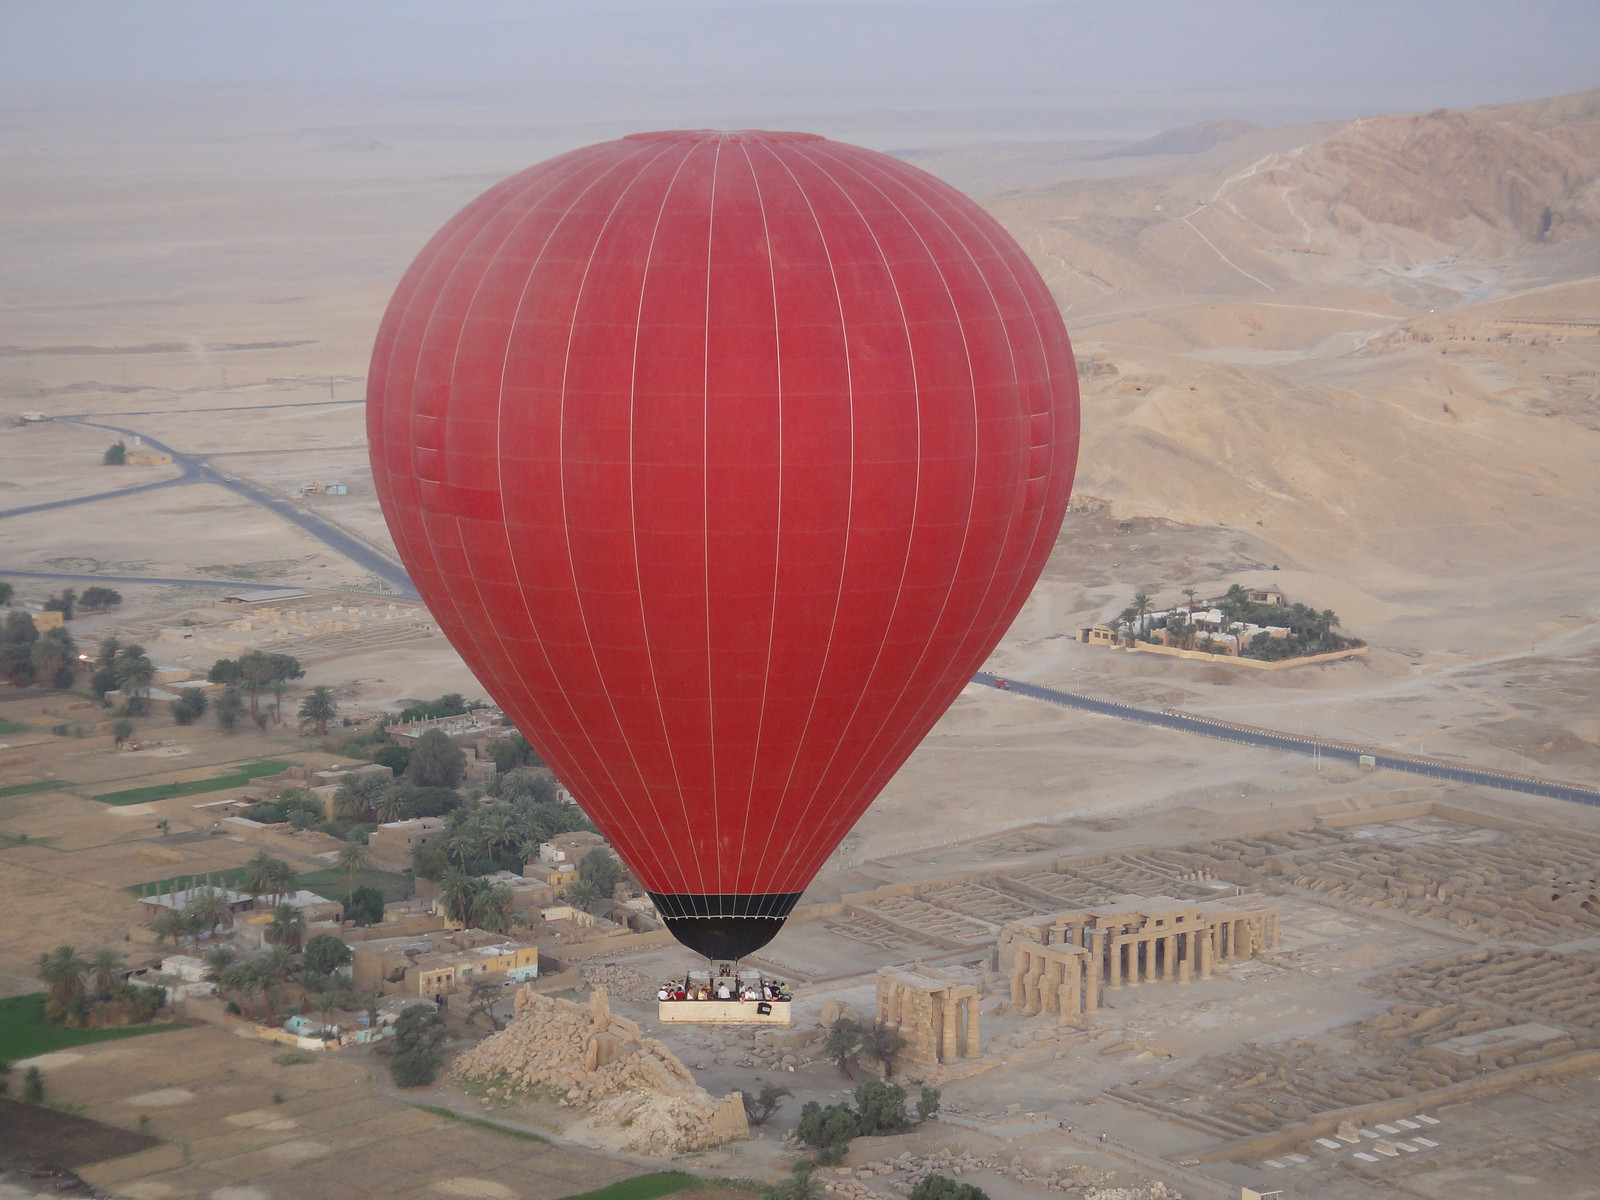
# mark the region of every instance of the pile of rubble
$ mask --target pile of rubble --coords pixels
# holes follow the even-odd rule
[[[955,1179],[981,1171],[991,1171],[1009,1180],[1072,1194],[1090,1200],[1183,1200],[1180,1192],[1161,1181],[1132,1185],[1116,1185],[1117,1172],[1075,1163],[1038,1173],[1029,1170],[1018,1156],[1005,1161],[964,1151],[945,1150],[921,1155],[908,1151],[894,1158],[871,1162],[860,1166],[834,1168],[833,1177],[824,1183],[824,1191],[845,1200],[891,1200],[858,1181],[869,1178],[888,1177],[883,1186],[901,1196],[909,1195],[916,1183],[931,1173]]]
[[[742,1100],[736,1093],[717,1101],[698,1085],[686,1067],[661,1042],[643,1036],[637,1024],[612,1014],[604,989],[596,989],[588,1006],[537,993],[525,986],[515,996],[515,1016],[505,1029],[487,1038],[457,1060],[452,1069],[453,1077],[486,1085],[496,1099],[542,1090],[563,1105],[585,1110],[586,1118],[566,1131],[569,1136],[607,1147],[646,1153],[675,1153],[703,1149],[749,1136]]]
[[[658,985],[651,977],[634,967],[614,962],[587,964],[580,967],[580,975],[583,986],[588,989],[603,988],[609,996],[616,996],[638,1001],[652,1001],[656,999]]]

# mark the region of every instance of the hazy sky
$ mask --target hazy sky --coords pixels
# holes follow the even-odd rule
[[[1600,86],[1600,0],[1068,0],[1034,4],[987,0],[887,0],[848,4],[803,0],[587,0],[573,3],[445,0],[0,0],[0,94],[12,103],[61,98],[168,97],[204,91],[499,99],[518,96],[593,102],[627,121],[669,120],[686,106],[804,112],[861,108],[1108,109],[1127,104],[1158,125],[1167,111],[1250,118],[1267,123],[1520,99]]]

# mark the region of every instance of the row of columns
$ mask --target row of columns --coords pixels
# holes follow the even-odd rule
[[[1042,1012],[1058,1012],[1061,1025],[1069,1024],[1079,1013],[1090,1014],[1097,1012],[1100,981],[1100,963],[1091,953],[1079,947],[1023,945],[1017,948],[1011,975],[1011,1001],[1030,1015]]]
[[[919,1061],[949,1064],[964,1058],[977,1058],[981,1051],[979,997],[976,988],[969,984],[928,990],[884,974],[880,976],[877,999],[877,1020],[898,1030],[906,1040],[908,1056]]]

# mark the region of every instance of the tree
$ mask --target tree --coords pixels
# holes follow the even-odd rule
[[[183,911],[175,907],[163,907],[150,924],[158,945],[168,938],[172,939],[175,949],[191,924]]]
[[[193,914],[199,919],[203,932],[209,933],[219,926],[232,923],[233,916],[231,902],[226,892],[208,885],[194,890],[185,910]]]
[[[441,1048],[446,1036],[445,1019],[431,1004],[419,1004],[406,1007],[394,1025],[395,1053],[390,1061],[390,1072],[396,1083],[403,1087],[423,1086],[434,1081],[442,1058]]]
[[[353,893],[354,889],[353,877],[356,871],[366,868],[369,862],[367,847],[356,832],[352,832],[341,845],[337,854],[336,867],[347,870],[347,892]]]
[[[298,713],[300,726],[314,725],[316,734],[321,737],[326,734],[327,723],[338,715],[338,704],[330,689],[324,685],[316,685],[303,700]]]
[[[267,690],[273,695],[273,723],[281,723],[281,701],[288,688],[288,682],[283,679],[272,679],[267,686]]]
[[[331,1023],[330,1018],[332,1011],[340,1006],[342,995],[338,988],[327,988],[316,993],[313,997],[313,1002],[321,1019],[322,1029],[325,1036],[330,1036]]]
[[[412,755],[411,748],[395,744],[382,747],[373,756],[374,763],[388,767],[396,777],[405,775]]]
[[[906,1046],[906,1040],[899,1030],[882,1022],[877,1022],[862,1031],[860,1047],[862,1052],[876,1058],[884,1064],[886,1078],[892,1075],[894,1063],[897,1056]]]
[[[71,688],[78,659],[76,642],[64,628],[54,628],[46,631],[31,644],[30,659],[37,678],[48,680],[53,687]]]
[[[240,996],[242,1009],[247,1013],[253,996],[264,989],[267,981],[259,959],[255,961],[235,964],[227,969],[221,980],[224,986],[234,991]]]
[[[133,712],[142,711],[143,703],[155,674],[155,667],[140,644],[130,643],[119,648],[113,668],[119,685]]]
[[[90,968],[89,962],[80,956],[72,946],[63,944],[52,951],[41,955],[38,961],[38,976],[48,989],[47,1012],[57,1021],[77,1007],[84,997],[85,984]]]
[[[334,797],[334,816],[340,820],[357,821],[372,807],[383,789],[383,781],[371,774],[358,775],[351,773],[343,776]]]
[[[921,1087],[916,1107],[916,1111],[919,1122],[924,1122],[930,1119],[939,1109],[941,1098],[941,1091],[925,1085]]]
[[[243,885],[256,902],[261,895],[276,892],[282,873],[281,869],[289,865],[275,858],[266,849],[259,849],[244,863]]]
[[[119,746],[125,741],[130,739],[134,731],[134,723],[129,718],[118,718],[111,724],[111,730],[115,745]]]
[[[118,975],[122,962],[122,956],[110,948],[102,948],[89,958],[87,966],[89,987],[98,1001],[110,999],[120,981]]]
[[[178,698],[169,703],[169,709],[177,725],[189,726],[204,715],[208,707],[208,701],[204,691],[197,687],[186,687],[181,690]]]
[[[586,854],[580,864],[579,873],[580,879],[592,882],[602,899],[611,899],[622,876],[622,868],[617,859],[606,849],[598,848]]]
[[[566,890],[565,898],[572,907],[586,911],[600,902],[603,898],[598,888],[593,881],[581,877]]]
[[[202,957],[207,969],[206,975],[207,979],[221,984],[229,973],[237,959],[237,952],[232,946],[220,945],[207,950]]]
[[[823,1200],[826,1194],[822,1185],[818,1183],[814,1176],[814,1164],[809,1160],[802,1160],[793,1166],[790,1178],[768,1189],[766,1195],[766,1200]]]
[[[121,594],[113,589],[97,585],[87,588],[79,599],[79,607],[82,612],[101,612],[106,611],[122,602]]]
[[[799,1140],[818,1151],[818,1161],[826,1165],[838,1163],[848,1151],[850,1142],[859,1132],[859,1126],[855,1113],[845,1104],[828,1105],[825,1109],[814,1100],[803,1104],[798,1130]]]
[[[43,604],[44,611],[61,613],[64,621],[72,621],[74,614],[74,609],[77,599],[77,594],[75,590],[69,587],[63,589],[61,593],[51,595]]]
[[[869,1079],[856,1089],[857,1119],[859,1131],[864,1136],[881,1136],[903,1132],[909,1127],[905,1106],[907,1097],[903,1087],[881,1080]]]
[[[910,1193],[910,1200],[989,1200],[988,1194],[973,1184],[961,1183],[937,1174],[929,1174],[915,1184]]]
[[[503,775],[517,768],[543,765],[543,760],[519,732],[513,731],[508,737],[496,740],[491,746],[491,754],[498,773]]]
[[[492,1007],[503,997],[503,988],[500,982],[485,976],[479,976],[474,979],[469,995],[469,1019],[481,1014],[488,1018],[493,1030],[497,1032],[502,1026]]]
[[[249,694],[251,716],[257,716],[259,711],[258,704],[260,690],[271,680],[273,673],[272,664],[266,654],[258,650],[252,650],[241,656],[238,662],[238,673]]]
[[[848,1061],[858,1053],[861,1040],[861,1030],[855,1022],[846,1018],[840,1018],[830,1030],[825,1046],[826,1055],[841,1069],[847,1078],[853,1078],[848,1066]]]
[[[1148,633],[1148,617],[1152,608],[1152,601],[1148,594],[1140,592],[1135,595],[1131,608],[1134,620],[1138,622],[1141,634]]]
[[[349,894],[344,904],[345,918],[353,921],[359,927],[375,924],[383,921],[385,903],[382,892],[376,888],[362,885]]]
[[[1194,610],[1196,597],[1198,593],[1196,588],[1190,587],[1182,590],[1182,594],[1186,597],[1187,603],[1187,612],[1192,617]]]
[[[41,1069],[36,1065],[27,1068],[24,1076],[23,1099],[26,1103],[35,1104],[42,1103],[45,1097],[45,1086]]]
[[[113,668],[122,645],[119,639],[114,636],[108,636],[100,642],[97,653],[92,665],[98,669]]]
[[[224,731],[230,734],[234,733],[238,722],[244,711],[243,701],[236,687],[226,686],[215,704],[215,712],[218,724]]]
[[[755,1125],[764,1125],[777,1111],[784,1099],[793,1095],[791,1090],[780,1086],[770,1084],[763,1086],[759,1095],[754,1096],[738,1088],[748,1120]]]
[[[352,951],[343,941],[333,934],[319,932],[306,942],[303,954],[303,969],[315,978],[329,977],[352,960]]]
[[[303,912],[292,905],[285,903],[280,903],[271,910],[271,919],[264,931],[263,935],[268,942],[295,951],[299,949],[306,930],[306,920]]]
[[[14,586],[8,582],[0,581],[0,606],[4,606],[9,605],[14,594]]]
[[[466,757],[464,751],[439,729],[430,729],[422,735],[413,751],[406,769],[406,778],[419,787],[457,787],[465,771]]]
[[[8,1060],[4,1059],[0,1059],[0,1095],[4,1095],[8,1091],[9,1085],[9,1077],[13,1071],[13,1064]]]
[[[120,439],[108,447],[104,453],[102,460],[102,465],[120,466],[126,464],[126,443]]]

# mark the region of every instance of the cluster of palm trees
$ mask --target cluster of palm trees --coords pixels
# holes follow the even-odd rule
[[[111,1024],[123,1019],[138,1023],[150,1021],[165,1003],[165,990],[131,984],[122,975],[122,957],[113,950],[105,947],[85,958],[71,945],[61,945],[54,950],[41,955],[38,961],[38,977],[47,987],[46,1016],[58,1022],[86,1025],[96,1021]]]
[[[142,712],[156,670],[141,644],[135,643],[123,643],[114,636],[108,636],[101,642],[92,665],[95,669],[95,687],[101,694],[110,689],[106,684],[113,684],[122,692],[130,712]]]
[[[241,1015],[275,1017],[282,1015],[289,997],[289,984],[296,984],[306,1003],[317,1010],[325,1027],[329,1026],[331,1012],[360,1003],[366,1010],[370,1021],[376,1018],[378,996],[370,994],[357,1000],[341,976],[315,971],[285,940],[274,940],[273,931],[268,930],[269,945],[265,952],[251,959],[241,960],[232,946],[218,946],[206,952],[202,959],[206,966],[206,979],[218,984],[220,993],[233,993]],[[264,1008],[258,1011],[255,1002],[258,997],[264,1001]],[[299,935],[305,931],[302,919]]]
[[[469,927],[505,934],[522,924],[523,916],[513,910],[514,893],[506,884],[495,884],[480,876],[471,876],[451,866],[442,871],[437,881],[439,901],[448,919]]]

